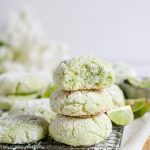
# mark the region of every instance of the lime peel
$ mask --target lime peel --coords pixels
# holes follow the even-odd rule
[[[150,102],[145,99],[146,98],[143,98],[139,99],[134,99],[126,100],[126,104],[130,105],[134,114],[134,117],[137,118],[141,117],[142,116],[147,112],[149,111],[150,107]]]
[[[107,112],[107,113],[109,117],[112,121],[113,122],[118,125],[126,125],[133,121],[134,120],[134,116],[130,105],[126,105],[128,106],[125,106],[113,109]]]

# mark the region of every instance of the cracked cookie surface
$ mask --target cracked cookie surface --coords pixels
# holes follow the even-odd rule
[[[25,100],[30,100],[35,98],[38,97],[39,94],[37,93],[33,94],[30,94],[22,96],[24,95],[14,95],[4,96],[0,96],[0,109],[7,110],[8,110],[13,106],[15,102]]]
[[[28,114],[37,116],[45,118],[49,123],[52,119],[54,119],[56,115],[57,114],[53,112],[49,106],[49,99],[44,98],[42,99],[36,99],[26,100],[16,101],[10,110],[3,115],[9,115],[21,113],[22,114]]]
[[[98,113],[102,113],[107,111],[108,109],[113,107],[114,105],[114,104],[111,97],[107,91],[105,90],[99,91],[89,91],[85,90],[81,91],[68,92],[60,90],[54,93],[51,98],[51,109],[55,112],[59,114],[63,114],[69,116],[83,116],[94,115]]]
[[[106,112],[111,109],[115,107],[123,106],[124,104],[124,99],[122,91],[115,85],[114,85],[109,88],[108,88],[101,90],[86,90],[69,92],[61,90],[59,90],[53,93],[53,94],[51,97],[51,109],[55,112],[59,114],[61,114],[69,116],[81,116],[79,117],[85,116],[89,116],[94,115],[100,113]]]
[[[18,72],[20,73],[14,72],[9,72],[0,75],[0,94],[3,95],[21,95],[34,94],[38,92],[44,88],[46,84],[42,76],[32,73]]]
[[[49,126],[49,135],[55,140],[61,143],[62,143],[73,146],[90,146],[96,144],[97,144],[105,139],[107,139],[110,134],[112,131],[112,124],[110,120],[106,114],[102,114],[94,117],[88,118],[78,118],[62,116],[59,116],[52,121]]]
[[[107,88],[107,90],[111,96],[113,101],[116,107],[117,106],[118,107],[126,105],[125,104],[125,100],[124,95],[122,91],[119,87],[120,86],[118,86],[114,84],[115,85],[110,86],[112,87]]]
[[[22,144],[27,143],[36,142],[43,138],[47,135],[48,123],[46,120],[40,117],[27,115],[11,115],[9,116],[0,118],[0,143],[18,144]]]

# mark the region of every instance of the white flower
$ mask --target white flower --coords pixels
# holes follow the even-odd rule
[[[31,70],[44,71],[45,73],[45,69],[49,71],[51,73],[61,60],[65,58],[67,53],[63,51],[66,49],[63,44],[55,43],[49,43],[47,39],[46,38],[45,33],[39,21],[38,21],[29,13],[25,10],[20,11],[22,12],[13,12],[10,17],[7,24],[3,30],[0,38],[0,42],[2,40],[3,42],[7,44],[6,52],[10,55],[7,61],[18,63],[19,63],[25,66]],[[4,52],[3,51],[1,47],[0,48],[0,54]],[[12,66],[11,64],[11,68],[13,68]],[[1,56],[0,59],[1,61]]]

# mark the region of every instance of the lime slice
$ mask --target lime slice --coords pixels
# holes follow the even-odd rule
[[[150,104],[147,100],[146,102],[146,99],[142,98],[144,99],[138,99],[126,100],[126,104],[131,106],[132,110],[134,114],[134,117],[137,118],[143,116],[148,110],[149,112],[150,106]]]
[[[150,104],[146,102],[142,108],[143,109],[138,110],[140,111],[134,112],[135,119],[136,118],[138,118],[142,116],[147,112],[148,112],[150,107],[149,105]]]
[[[134,117],[132,110],[130,105],[126,105],[128,106],[125,106],[113,109],[107,112],[107,113],[109,117],[115,124],[120,125],[126,125],[133,121]]]
[[[42,96],[43,98],[47,98],[51,97],[52,93],[55,91],[56,91],[57,88],[56,85],[52,84],[54,85],[50,85],[43,94]]]
[[[146,100],[143,98],[141,99],[132,99],[126,100],[126,104],[131,106],[133,112],[136,112],[143,108],[144,105]]]

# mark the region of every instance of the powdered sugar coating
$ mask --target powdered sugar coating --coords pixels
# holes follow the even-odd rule
[[[57,114],[53,112],[49,106],[49,99],[43,98],[44,99],[40,99],[26,100],[16,101],[12,107],[9,112],[7,112],[8,115],[15,114],[28,114],[42,117],[44,118],[49,122],[53,119],[54,119],[56,115]]]
[[[44,119],[40,117],[27,115],[11,115],[9,116],[0,118],[0,143],[1,143],[20,144],[34,142],[38,141],[43,138],[47,135],[47,132],[48,122]]]
[[[17,72],[6,72],[8,73],[1,74],[0,77],[0,94],[5,95],[18,95],[32,94],[38,92],[44,88],[46,84],[42,76],[33,73]]]
[[[87,116],[94,115],[100,113],[106,112],[111,109],[115,107],[125,106],[123,105],[125,105],[123,93],[122,92],[117,85],[112,85],[112,86],[102,90],[87,90],[67,92],[68,91],[59,90],[53,93],[53,94],[51,97],[51,107],[53,111],[58,113],[61,114],[71,116]]]
[[[115,81],[115,74],[113,69],[110,63],[107,62],[102,60],[96,60],[95,58],[89,57],[75,57],[62,62],[60,64],[55,71],[53,77],[55,83],[60,89],[68,91],[76,90],[91,89],[100,89],[111,86]]]
[[[53,111],[58,113],[61,114],[69,116],[87,116],[94,115],[105,112],[110,109],[114,107],[114,102],[113,104],[112,98],[105,88],[104,90],[95,90],[91,91],[89,90],[78,91],[68,92],[60,90],[55,92],[52,96],[51,99],[51,108]]]
[[[13,106],[16,101],[18,101],[27,100],[25,101],[30,100],[35,98],[40,94],[38,93],[33,93],[35,94],[21,95],[10,95],[6,96],[2,95],[0,97],[0,109],[8,110]]]
[[[112,131],[112,124],[110,120],[107,115],[103,114],[90,118],[83,119],[79,118],[67,117],[63,116],[59,116],[53,120],[49,126],[49,133],[52,138],[57,141],[61,143],[62,143],[73,146],[88,146],[92,145],[97,144],[105,139],[107,139],[110,134]]]

